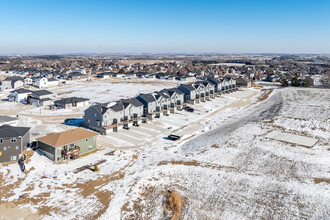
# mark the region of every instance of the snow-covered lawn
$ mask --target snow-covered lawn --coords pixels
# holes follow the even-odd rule
[[[55,165],[39,154],[35,152],[27,166],[28,172],[24,174],[20,173],[16,164],[0,167],[0,188],[1,202],[8,202],[21,207],[30,207],[45,219],[163,219],[165,194],[168,189],[177,189],[184,198],[182,214],[184,219],[329,219],[330,215],[330,147],[329,118],[330,90],[289,88],[274,90],[268,99],[260,102],[249,89],[245,97],[235,93],[227,95],[215,101],[196,106],[196,114],[182,113],[183,117],[175,115],[160,118],[157,124],[148,124],[123,135],[147,139],[155,134],[161,134],[162,130],[173,123],[173,130],[183,135],[180,141],[174,142],[159,137],[152,139],[152,142],[135,149],[123,148],[115,150],[114,155],[105,155],[113,149],[106,148],[88,156],[63,164]],[[319,139],[313,148],[307,148],[265,138],[265,135],[273,130]],[[75,174],[74,169],[100,160],[106,160],[100,167],[100,173],[93,173],[90,169]],[[118,137],[111,140],[124,145],[121,141],[129,141]],[[110,139],[102,137],[104,143]],[[243,97],[239,102],[235,102],[239,97]]]

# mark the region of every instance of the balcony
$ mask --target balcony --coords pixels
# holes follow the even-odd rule
[[[75,148],[68,151],[64,150],[62,150],[62,154],[66,155],[67,156],[72,155],[76,153],[78,153],[79,156],[80,148],[81,147],[77,146]]]

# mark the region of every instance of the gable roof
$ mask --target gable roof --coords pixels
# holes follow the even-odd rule
[[[13,121],[17,121],[19,119],[16,117],[12,117],[5,115],[0,115],[0,123]]]
[[[11,92],[17,92],[18,94],[31,93],[32,91],[27,89],[22,88],[18,89]]]
[[[57,100],[53,103],[57,104],[55,103],[62,104],[69,104],[73,103],[80,102],[88,101],[90,99],[75,97],[69,97],[71,98],[66,98],[59,100]]]
[[[44,143],[54,147],[58,147],[73,143],[89,138],[99,135],[96,132],[85,129],[79,128],[78,128],[70,130],[56,133],[51,133],[46,135],[46,136],[35,139],[37,140]]]
[[[30,127],[16,127],[9,125],[3,125],[1,126],[0,127],[0,138],[17,137],[24,136],[30,129]]]
[[[38,90],[36,91],[32,91],[32,93],[39,96],[53,94],[53,93],[47,90]]]
[[[153,95],[149,94],[139,94],[138,96],[142,98],[144,100],[149,103],[150,102],[155,102],[156,100],[156,99]]]

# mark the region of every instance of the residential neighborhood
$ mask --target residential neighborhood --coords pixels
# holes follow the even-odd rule
[[[307,218],[312,219],[323,219],[328,201],[325,195],[328,190],[329,132],[329,56],[301,55],[289,56],[278,54],[255,55],[239,54],[230,55],[210,54],[178,55],[166,54],[144,55],[98,55],[0,56],[0,182],[0,213],[11,213],[9,219],[21,219],[15,216],[34,216],[30,219],[173,219],[173,209],[168,208],[169,198],[181,198],[180,219],[215,219],[274,218],[273,206],[279,206],[279,219]],[[296,214],[291,214],[292,209],[297,210]]]

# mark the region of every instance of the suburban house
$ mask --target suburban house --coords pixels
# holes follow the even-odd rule
[[[48,81],[48,87],[57,86],[59,85],[59,81],[58,80],[53,78],[49,78]]]
[[[191,84],[182,84],[177,87],[180,91],[184,93],[184,101],[188,103],[193,104],[195,103],[197,97],[196,96],[196,88]]]
[[[38,107],[41,106],[47,106],[52,104],[52,95],[53,93],[47,90],[39,90],[35,91],[32,91],[31,96],[29,99],[29,103]]]
[[[97,77],[100,78],[104,78],[104,79],[112,77],[113,74],[116,74],[112,72],[105,72],[97,74]]]
[[[5,125],[7,125],[16,126],[18,121],[18,117],[12,117],[5,115],[0,115],[0,126]]]
[[[12,89],[11,82],[12,81],[0,81],[0,91],[3,91],[1,92]]]
[[[33,83],[33,82],[32,78],[27,77],[26,79],[25,77],[23,81],[24,85],[32,85]]]
[[[76,80],[87,79],[90,77],[86,74],[82,74],[81,72],[72,72],[67,76],[67,80]]]
[[[58,108],[67,109],[76,107],[80,107],[85,106],[89,104],[89,99],[76,97],[69,97],[71,98],[66,98],[59,100],[54,101],[54,105]]]
[[[28,127],[16,127],[9,125],[3,125],[1,126],[0,127],[0,163],[15,161],[17,161],[23,153],[24,150],[26,149],[30,142],[30,132],[29,134],[30,128]]]
[[[44,153],[47,157],[56,163],[66,160],[79,158],[79,156],[90,152],[96,150],[96,141],[98,133],[85,129],[79,128],[74,129],[56,133],[50,133],[43,137],[37,138],[37,145],[40,152]]]
[[[28,101],[29,96],[31,96],[32,92],[32,91],[27,89],[21,88],[10,92],[10,96],[9,94],[8,99],[10,102],[27,103]]]
[[[236,81],[237,86],[239,87],[243,87],[250,88],[251,86],[251,81],[249,79],[243,78],[237,78]]]
[[[37,78],[33,78],[33,80],[32,85],[40,89],[45,88],[49,87],[48,86],[48,79],[44,77],[35,77]]]
[[[13,89],[19,88],[24,86],[23,78],[19,77],[10,77],[6,78],[6,81],[10,81],[11,83],[12,90]]]
[[[185,75],[179,75],[181,76],[176,76],[176,80],[187,82],[195,82],[196,79],[195,76]]]

